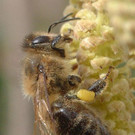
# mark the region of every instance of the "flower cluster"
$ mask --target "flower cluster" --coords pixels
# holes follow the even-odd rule
[[[80,88],[87,89],[92,83],[101,78],[107,73],[110,66],[113,66],[114,68],[111,72],[107,80],[107,84],[104,90],[98,95],[96,97],[93,101],[88,104],[99,116],[109,128],[112,135],[135,135],[135,123],[132,119],[132,114],[135,110],[135,98],[133,93],[135,86],[135,79],[130,72],[132,72],[131,67],[135,67],[135,60],[132,56],[132,60],[129,56],[129,54],[133,53],[133,46],[129,47],[129,41],[135,44],[132,37],[128,34],[126,39],[125,37],[126,35],[120,33],[120,29],[117,29],[117,27],[111,24],[115,19],[113,15],[116,7],[117,12],[119,8],[115,5],[116,0],[112,5],[111,2],[105,5],[108,1],[104,0],[70,0],[70,4],[66,8],[64,12],[65,15],[73,12],[74,17],[78,17],[82,19],[73,22],[65,23],[61,29],[61,33],[64,34],[70,32],[70,34],[74,40],[69,46],[68,51],[71,57],[77,56],[70,62],[73,64],[78,64],[78,68],[76,72],[82,77],[82,83]],[[112,23],[118,25],[119,25],[126,31],[125,34],[129,31],[130,35],[133,32],[131,27],[134,25],[132,21],[127,24],[132,24],[124,27],[122,21],[120,25],[116,22]],[[109,15],[112,15],[110,20]],[[135,8],[132,8],[133,12]]]

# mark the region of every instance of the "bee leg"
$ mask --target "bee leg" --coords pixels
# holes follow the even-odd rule
[[[106,76],[101,79],[98,80],[91,85],[88,89],[90,91],[96,92],[95,93],[96,95],[100,93],[104,88],[106,85],[106,80],[111,72],[112,69],[114,69],[114,67],[110,66],[108,71],[106,75]]]
[[[51,46],[52,49],[54,49],[54,50],[61,50],[60,48],[57,48],[55,47],[57,43],[61,40],[62,36],[61,35],[58,35],[57,37],[54,38],[54,40],[52,41]],[[63,50],[63,49],[62,50]]]
[[[79,101],[79,99],[76,94],[71,93],[67,93],[64,97],[69,100],[72,99],[78,99]]]
[[[62,57],[65,57],[65,53],[64,49],[58,48],[56,47],[56,43],[57,45],[60,41],[65,42],[71,42],[72,40],[69,36],[65,35],[64,36],[60,35],[56,36],[58,37],[55,37],[51,44],[51,48],[59,52]]]
[[[106,81],[105,83],[104,79],[100,79],[98,80],[91,85],[88,89],[90,91],[96,92],[95,93],[96,95],[100,93],[104,88],[106,85]]]
[[[60,41],[61,37],[61,35],[59,35],[55,38],[54,39],[51,44],[51,48],[59,52],[62,57],[65,57],[65,53],[64,49],[58,48],[55,47],[56,44]]]
[[[80,82],[81,84],[81,78],[79,76],[73,75],[69,75],[67,79],[68,79],[69,85],[75,87],[76,85],[77,87]]]

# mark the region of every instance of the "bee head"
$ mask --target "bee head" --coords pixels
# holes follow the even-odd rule
[[[34,33],[36,34],[31,34],[27,36],[26,37],[24,41],[23,46],[24,51],[32,51],[32,52],[34,51],[46,54],[51,53],[54,55],[59,55],[57,56],[65,57],[65,43],[68,43],[72,41],[72,39],[71,38],[67,36],[63,36],[54,34],[42,33]]]
[[[73,13],[71,13],[67,15],[62,18],[61,20],[54,23],[50,25],[48,29],[48,33],[37,33],[28,35],[25,39],[23,44],[23,48],[25,51],[29,51],[30,50],[35,51],[36,49],[36,51],[41,53],[42,52],[47,54],[53,52],[52,54],[55,55],[55,54],[61,56],[61,57],[65,57],[65,43],[70,43],[72,41],[72,37],[71,39],[68,35],[61,36],[63,35],[58,35],[52,34],[49,32],[53,29],[52,28],[59,24],[71,21],[78,20],[81,18],[71,18],[67,19],[68,17],[73,15]]]

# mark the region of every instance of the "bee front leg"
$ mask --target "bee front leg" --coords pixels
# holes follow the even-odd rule
[[[65,43],[63,42],[67,43],[65,42],[71,42],[72,40],[69,36],[65,35],[64,36],[60,35],[58,35],[58,36],[54,38],[51,44],[51,48],[59,52],[61,56],[61,57],[65,57],[65,50],[61,48],[57,48],[56,46],[57,44],[61,44],[62,42]]]
[[[81,84],[81,78],[79,76],[73,75],[69,75],[67,79],[68,79],[68,82],[70,86],[75,87],[79,85],[80,82]]]

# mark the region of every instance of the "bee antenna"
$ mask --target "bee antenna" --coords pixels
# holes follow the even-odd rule
[[[48,33],[50,33],[51,29],[57,25],[61,23],[62,23],[75,20],[79,20],[81,18],[77,18],[65,19],[74,13],[71,13],[67,15],[61,19],[61,20],[50,25],[48,29]]]
[[[64,20],[68,17],[74,14],[72,13],[70,13],[68,14],[62,18],[60,19],[63,20]]]

